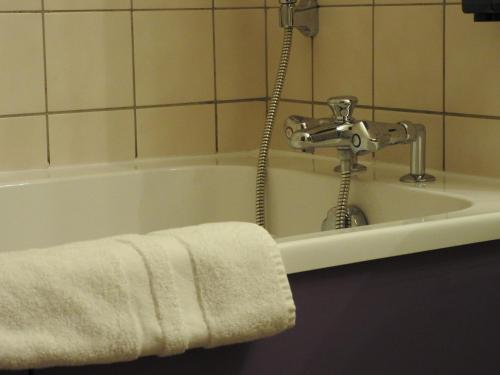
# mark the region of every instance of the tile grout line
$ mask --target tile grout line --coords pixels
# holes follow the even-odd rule
[[[313,118],[315,115],[315,107],[314,103],[315,97],[315,81],[314,83],[315,77],[315,71],[314,66],[315,60],[314,56],[315,46],[315,37],[311,38],[311,57],[310,55],[311,66],[311,114]]]
[[[357,108],[378,110],[385,111],[417,113],[435,115],[442,115],[459,117],[468,118],[485,119],[494,120],[500,120],[500,116],[494,115],[487,115],[467,113],[451,112],[447,112],[430,110],[426,110],[407,108],[386,107],[380,106],[374,106],[362,104],[358,104]],[[283,101],[293,103],[309,104],[310,102],[306,100],[292,99],[285,98],[281,100]],[[315,101],[314,104],[317,105],[327,105],[323,102],[319,102]]]
[[[47,162],[50,167],[51,161],[50,138],[50,132],[48,108],[48,86],[47,63],[46,40],[46,35],[45,12],[45,0],[41,0],[41,5],[42,13],[41,11],[42,23],[42,47],[43,59],[44,79],[45,113],[46,139],[47,155]]]
[[[334,4],[327,5],[323,5],[320,7],[331,8],[354,7],[391,7],[412,6],[439,6],[442,4],[440,3],[418,2],[408,3],[398,3],[384,4],[368,3],[368,2],[365,4],[340,4],[332,5]]]
[[[420,6],[425,5],[436,6],[441,5],[441,3],[419,2],[414,2],[412,3],[377,4],[372,4],[368,3],[364,4],[337,4],[321,5],[320,8],[351,7],[382,7],[405,6]],[[128,8],[100,8],[96,9],[90,8],[85,9],[59,9],[45,10],[44,13],[64,13],[87,12],[124,12],[130,9]],[[166,8],[159,7],[157,8],[137,8],[133,10],[137,12],[160,11],[194,11],[211,10],[212,7],[190,7]],[[248,6],[234,7],[226,6],[224,7],[214,7],[215,9],[226,10],[251,9],[277,9],[279,6]],[[38,13],[42,13],[41,10],[32,9],[30,10],[0,10],[0,14],[15,14]],[[460,5],[462,2],[450,2],[445,5]]]
[[[443,82],[442,91],[443,89],[442,108],[443,113],[442,120],[442,158],[443,156],[442,165],[443,171],[446,171],[446,110],[446,21],[447,23],[446,12],[447,9],[446,4],[446,0],[443,0],[443,38],[442,42],[443,50]]]
[[[375,99],[376,95],[375,74],[375,34],[376,30],[375,23],[375,0],[372,0],[372,56],[372,107],[371,113],[372,111],[372,121],[375,121]],[[376,153],[372,151],[371,158],[372,161],[376,161]]]
[[[215,130],[214,128],[215,134],[215,153],[219,153],[219,112],[217,96],[217,67],[216,62],[217,64],[216,51],[216,33],[215,29],[216,25],[215,9],[215,0],[212,0],[212,6],[211,10],[212,14],[212,39],[213,61],[213,68],[214,90],[214,108]]]
[[[376,91],[375,84],[375,31],[376,33],[375,26],[375,0],[373,0],[372,3],[372,35],[372,41],[371,39],[372,45],[372,105],[374,108],[375,104],[375,89]],[[373,117],[373,121],[375,116],[375,115],[374,111],[372,115]]]
[[[127,7],[121,8],[92,8],[70,9],[53,9],[44,11],[47,13],[67,13],[90,12],[128,12],[131,8]],[[156,8],[132,8],[135,11],[141,12],[162,11],[170,11],[174,12],[181,11],[200,11],[213,10],[212,6],[208,7],[190,7],[164,8],[160,7]],[[233,10],[264,9],[263,6],[232,7],[215,7],[214,5],[214,9],[227,10]],[[41,10],[31,9],[33,10],[0,10],[0,14],[5,13],[41,13]]]
[[[260,101],[264,102],[269,99],[266,97],[257,97],[253,98],[247,98],[235,99],[219,100],[215,101],[213,100],[189,102],[183,102],[164,104],[138,105],[136,109],[146,109],[161,108],[178,107],[198,105],[225,104],[236,103],[253,102]],[[102,112],[126,110],[133,110],[134,106],[123,106],[121,107],[113,107],[91,108],[85,109],[63,110],[48,111],[48,115],[60,115],[80,113]],[[13,118],[39,116],[44,116],[47,112],[43,111],[41,112],[20,113],[0,114],[0,119]]]
[[[412,6],[439,6],[442,4],[439,2],[423,2],[399,3],[381,4],[377,4],[367,0],[367,2],[363,4],[330,4],[320,5],[320,8],[334,8],[357,7],[391,7]],[[460,5],[462,2],[451,2],[446,5]],[[279,8],[279,6],[270,6],[269,9],[275,9]]]
[[[387,111],[418,113],[436,115],[442,115],[466,118],[471,118],[493,120],[500,120],[500,115],[486,115],[470,113],[450,112],[404,108],[388,107],[359,104],[357,108]],[[142,109],[163,108],[202,105],[239,103],[260,101],[265,102],[270,99],[267,97],[255,97],[253,98],[230,99],[224,100],[213,100],[189,102],[167,103],[162,104],[138,105],[136,109]],[[127,106],[123,107],[113,107],[95,108],[68,110],[59,110],[44,112],[18,113],[4,114],[0,115],[0,119],[25,117],[51,115],[61,115],[78,113],[101,112],[108,111],[133,110],[134,106]],[[281,100],[288,103],[311,104],[311,100],[306,100],[283,98]],[[313,101],[313,105],[327,105],[323,102]]]
[[[265,48],[265,83],[266,97],[269,96],[269,54],[268,47],[269,49],[268,42],[269,31],[268,28],[268,18],[269,16],[267,7],[265,7],[264,12],[264,26]],[[266,100],[266,116],[268,109],[269,105],[268,104],[268,100]],[[264,1],[264,5],[266,5],[265,0]]]
[[[135,159],[138,159],[139,155],[138,144],[138,134],[137,111],[137,101],[136,78],[135,53],[135,32],[134,21],[133,0],[130,0],[130,10],[131,32],[131,47],[132,57],[131,55],[132,61],[132,78],[133,100],[133,107],[134,135],[134,151]]]
[[[450,112],[444,112],[443,115],[446,116],[452,116],[466,118],[486,119],[487,120],[500,120],[500,116],[490,115],[470,114],[466,113]]]
[[[314,119],[315,115],[315,107],[314,103],[315,97],[315,73],[314,64],[315,60],[314,56],[315,50],[315,37],[311,37],[311,54],[310,58],[311,64],[311,98],[311,115]],[[316,171],[317,167],[316,163],[317,164],[315,159],[312,160],[312,165],[313,171]],[[318,12],[318,19],[320,16],[321,8],[322,7],[319,7]],[[321,29],[321,25],[319,25],[320,27],[320,31]],[[318,20],[320,23],[319,19]]]
[[[264,43],[265,51],[264,55],[265,63],[265,91],[266,95],[265,108],[264,119],[266,119],[268,114],[269,106],[269,100],[266,99],[269,97],[269,56],[268,47],[269,49],[268,40],[269,31],[268,28],[268,17],[269,17],[267,5],[265,0],[263,0],[264,12]],[[265,126],[265,120],[262,125],[263,130]],[[261,141],[259,138],[259,145]],[[259,137],[263,137],[260,134]]]

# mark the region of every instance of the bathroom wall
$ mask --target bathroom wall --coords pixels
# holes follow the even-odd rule
[[[277,0],[0,0],[0,170],[34,168],[80,163],[90,163],[178,155],[239,151],[257,148],[265,115],[266,95],[271,93],[280,52],[282,31],[278,27]],[[462,15],[459,3],[428,0],[418,3],[408,0],[320,0],[321,33],[312,41],[296,32],[288,78],[273,141],[273,148],[287,149],[281,128],[283,117],[293,113],[321,116],[330,114],[323,102],[333,95],[356,95],[361,99],[356,117],[389,121],[405,119],[425,123],[428,129],[429,165],[434,168],[470,173],[500,176],[500,166],[494,157],[500,132],[500,23],[473,23],[471,15]],[[375,159],[407,163],[407,146],[398,146],[381,151]],[[321,150],[319,154],[334,154],[333,150]]]
[[[312,42],[296,33],[294,50],[285,95],[287,102],[281,109],[281,119],[293,112],[329,115],[329,109],[323,104],[328,97],[338,95],[357,95],[360,100],[360,108],[357,112],[357,118],[391,121],[408,120],[424,123],[428,130],[428,158],[430,167],[452,171],[500,177],[500,165],[497,161],[500,130],[500,23],[474,23],[472,17],[461,12],[460,2],[437,0],[414,1],[409,0],[320,0],[320,33]],[[269,80],[273,77],[273,62],[278,58],[280,41],[277,28],[272,20],[277,17],[277,9],[270,9],[269,14],[270,63]],[[376,160],[409,163],[408,146],[398,146],[381,151],[375,156]],[[279,148],[287,147],[276,139],[275,146]],[[320,153],[335,154],[331,149]],[[276,5],[274,0],[268,0],[268,5]]]
[[[198,154],[256,149],[265,113],[266,79],[265,16],[264,0],[41,0],[0,0],[0,149],[0,169],[43,168],[52,165],[117,161],[173,155]]]

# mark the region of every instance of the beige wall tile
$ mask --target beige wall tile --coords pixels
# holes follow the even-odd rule
[[[324,118],[333,117],[333,112],[328,105],[314,105],[314,113],[315,117]],[[355,108],[354,113],[354,118],[361,120],[373,120],[373,110],[365,108]]]
[[[43,55],[42,18],[41,14],[0,14],[0,21],[0,75],[0,114],[33,113],[40,112],[45,110]]]
[[[51,161],[51,165],[80,164],[130,160],[135,158],[134,123],[133,110],[121,110],[117,111],[109,111],[74,113],[49,115],[49,130]]]
[[[215,7],[249,7],[247,6],[257,7],[255,6],[261,7],[265,5],[265,1],[263,0],[215,0],[214,3]]]
[[[418,6],[392,6],[375,8],[375,105],[384,107],[432,110],[442,111],[443,94],[443,6],[421,5]]]
[[[65,12],[46,14],[47,73],[49,110],[54,111],[132,106],[133,102],[131,30],[130,14],[126,12]]]
[[[444,119],[442,115],[437,115],[414,113],[391,111],[375,111],[375,121],[395,123],[402,121],[409,121],[422,124],[426,127],[426,151],[427,165],[429,168],[443,170],[443,123]],[[410,166],[410,145],[397,145],[388,147],[376,153],[375,156],[376,160],[387,162],[402,164]]]
[[[4,118],[0,119],[0,170],[25,169],[34,169],[43,168],[48,166],[47,158],[46,125],[45,116],[30,116],[26,117]]]
[[[419,1],[411,0],[374,0],[374,3],[378,5],[379,4],[434,4],[432,3],[438,4],[442,4],[444,0],[423,0]],[[453,0],[456,1],[458,0]]]
[[[372,5],[372,0],[318,0],[318,6],[339,5]],[[269,7],[279,7],[279,0],[266,0],[266,6]]]
[[[310,104],[295,103],[289,102],[282,102],[279,107],[275,122],[274,128],[272,136],[271,147],[273,149],[278,149],[288,151],[292,151],[288,144],[288,140],[285,135],[284,130],[284,126],[285,122],[288,117],[293,115],[308,116],[308,117],[312,116],[312,105]],[[262,132],[263,130],[263,125],[262,126]]]
[[[214,100],[214,84],[212,15],[210,10],[200,10],[186,11],[179,11],[142,11],[134,14],[136,82],[137,98],[137,105],[150,105],[205,101]]]
[[[298,30],[295,30],[290,60],[282,98],[305,100],[312,100],[312,39],[304,37]],[[279,25],[279,17],[277,9],[269,9],[267,18],[268,28],[268,95],[271,95],[275,82],[282,49],[283,35],[283,30]]]
[[[159,9],[182,8],[212,8],[212,0],[133,0],[133,5],[135,9]]]
[[[4,11],[19,10],[40,10],[41,8],[41,0],[0,0],[0,10]]]
[[[314,116],[317,118],[325,118],[333,116],[332,110],[326,105],[314,105]],[[355,118],[362,120],[373,120],[373,109],[356,108],[354,114]],[[315,152],[316,155],[327,156],[331,156],[336,157],[338,153],[336,148],[318,148]],[[363,155],[358,158],[361,160],[369,161],[372,160],[372,155],[370,154],[368,155]]]
[[[325,105],[314,105],[314,116],[318,118],[324,118],[333,117],[333,112],[328,105],[324,104]],[[364,108],[355,108],[354,113],[354,118],[361,120],[373,120],[373,110]]]
[[[214,105],[192,105],[185,106],[158,108],[141,109],[137,111],[138,138],[138,154],[140,158],[150,158],[175,155],[210,154],[215,152],[215,109]]]
[[[500,120],[494,120],[446,116],[445,120],[446,128],[446,170],[449,171],[468,174],[500,177],[500,164],[497,157],[498,153],[498,139],[500,139]],[[480,133],[480,141],[478,138]]]
[[[318,0],[318,2],[319,6],[340,5],[372,5],[373,0]],[[266,0],[266,5],[269,7],[279,7],[279,0]]]
[[[497,23],[474,23],[471,15],[463,15],[458,4],[448,4],[444,19],[442,0],[373,0],[376,5],[392,5],[375,7],[375,77],[372,77],[372,0],[320,0],[321,31],[314,41],[315,92],[312,94],[312,41],[296,32],[283,98],[324,101],[330,96],[351,94],[360,97],[361,104],[370,105],[374,91],[376,106],[441,111],[443,100],[443,44],[446,48],[446,111],[500,117],[500,88],[499,49],[492,48],[500,36]],[[133,0],[134,18],[137,103],[141,106],[214,101],[214,71],[217,75],[218,99],[240,99],[266,96],[266,85],[271,90],[274,83],[283,34],[279,27],[278,0],[215,0],[215,31],[212,22],[212,0]],[[133,106],[132,29],[130,12],[131,0],[45,0],[46,10],[92,10],[85,12],[46,13],[47,77],[50,111],[59,111]],[[45,112],[42,18],[40,13],[0,13],[0,115]],[[52,159],[55,165],[132,159],[135,155],[133,110],[50,114],[50,134]],[[377,110],[376,120],[394,122],[405,119],[426,124],[428,129],[428,165],[433,168],[441,168],[445,151],[447,168],[463,172],[500,176],[493,157],[498,121],[448,116],[446,130],[446,151],[443,150],[443,116],[439,115]],[[138,150],[141,157],[214,153],[216,145],[215,104],[138,109]],[[0,169],[41,168],[47,165],[46,127],[43,115],[0,119],[0,129],[3,155]],[[259,144],[265,119],[265,102],[254,101],[218,104],[220,152],[256,149]],[[283,131],[283,120],[291,114],[311,115],[312,104],[281,102],[271,148],[289,150]],[[41,0],[0,0],[0,11],[41,11]],[[408,146],[394,146],[377,153],[377,160],[409,163]],[[463,134],[472,131],[471,126],[480,126],[487,136],[478,153]],[[315,117],[332,115],[326,105],[315,105]],[[355,117],[372,119],[373,110],[358,108]],[[267,21],[268,39],[265,51],[265,9],[254,9],[265,5],[269,6]],[[316,150],[319,155],[336,155],[336,149]],[[102,13],[98,9],[114,9],[119,11]],[[214,31],[217,54],[214,67]],[[447,22],[444,42],[443,19]]]
[[[266,107],[265,102],[256,101],[250,102],[230,103],[218,105],[218,138],[219,152],[232,152],[258,149],[264,127]]]
[[[45,0],[45,10],[71,10],[94,9],[131,9],[130,0]]]
[[[321,6],[334,5],[372,5],[373,1],[374,0],[318,0],[318,4]]]
[[[325,104],[315,104],[313,109],[314,111],[314,116],[318,118],[326,118],[334,116],[332,109],[327,105],[325,100]],[[354,118],[362,120],[373,120],[373,110],[370,108],[358,108],[360,107],[354,109]]]
[[[447,11],[446,18],[447,22],[446,39],[446,111],[450,112],[500,116],[500,27],[498,23],[492,22],[475,23],[471,15],[463,14],[460,6],[450,6],[446,7]]]
[[[368,7],[335,7],[333,8],[321,8],[320,13],[321,30],[314,42],[314,97],[316,101],[325,101],[328,97],[340,95],[353,95],[359,97],[361,104],[370,105],[372,101],[372,10]]]
[[[222,100],[233,99],[265,97],[266,93],[265,73],[266,69],[265,61],[265,11],[261,9],[235,9],[231,10],[215,10],[215,19],[216,57],[217,85],[217,97]]]

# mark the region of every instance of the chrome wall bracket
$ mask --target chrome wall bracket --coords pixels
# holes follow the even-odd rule
[[[308,37],[313,37],[317,35],[319,31],[319,13],[317,0],[280,0],[281,5],[280,10],[281,27],[285,28],[290,27],[295,27],[303,34]]]

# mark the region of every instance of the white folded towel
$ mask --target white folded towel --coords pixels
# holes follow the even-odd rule
[[[19,369],[92,364],[128,361],[147,355],[164,356],[178,354],[195,347],[212,347],[248,341],[274,335],[295,325],[295,309],[287,278],[277,246],[268,233],[256,225],[247,223],[218,223],[164,231],[145,235],[127,235],[100,240],[76,243],[45,249],[0,253],[0,369]]]

